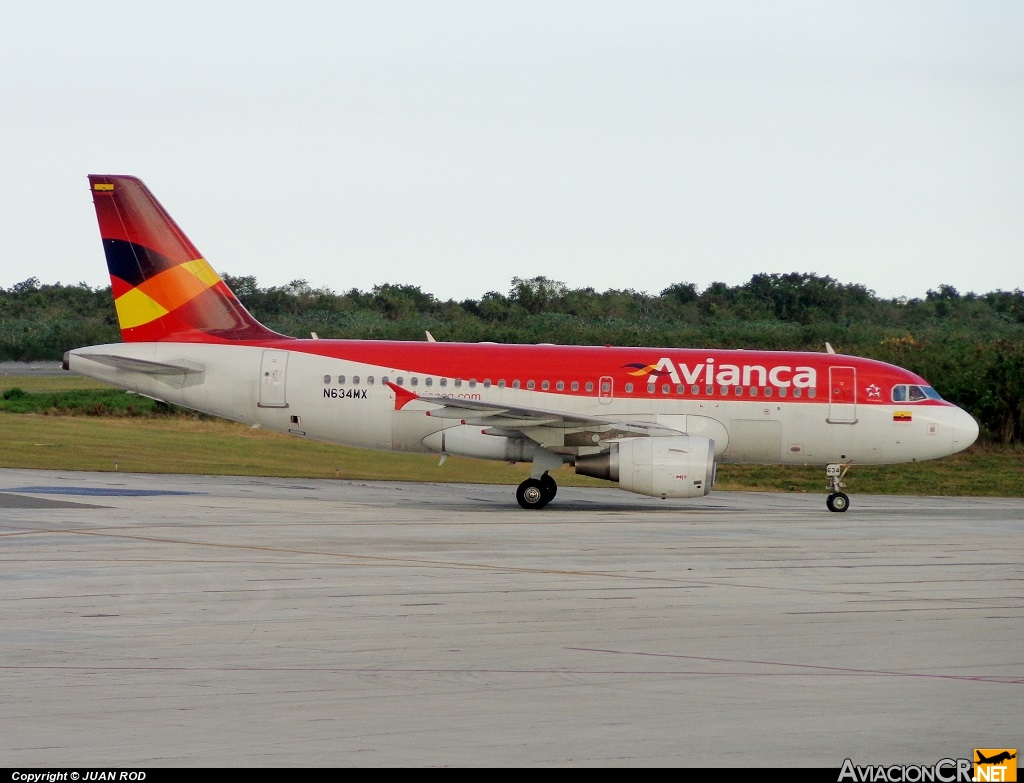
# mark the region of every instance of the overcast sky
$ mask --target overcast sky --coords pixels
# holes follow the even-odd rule
[[[1024,288],[1024,2],[599,2],[389,2],[219,2],[74,2],[8,3],[0,36],[0,131],[6,167],[0,202],[4,233],[0,288],[34,276],[47,283],[108,284],[86,174],[133,174],[143,179],[217,270],[278,286],[299,278],[339,292],[384,283],[413,284],[445,300],[509,291],[511,278],[543,275],[575,287],[658,292],[676,282],[741,284],[758,272],[810,272],[864,285],[883,297],[919,297],[943,283],[976,293]]]

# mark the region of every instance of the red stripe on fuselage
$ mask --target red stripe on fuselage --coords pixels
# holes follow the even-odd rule
[[[533,391],[577,397],[595,397],[600,377],[613,377],[615,398],[672,398],[757,401],[779,403],[828,403],[829,367],[854,367],[857,371],[857,404],[891,404],[890,391],[895,384],[929,385],[924,379],[907,370],[876,360],[825,353],[604,347],[389,341],[308,340],[294,339],[235,343],[303,353],[376,366],[384,372],[449,378],[474,379],[481,385],[486,379],[495,385],[502,380],[509,386],[518,379],[524,391],[529,380],[537,382]],[[695,384],[684,382],[684,394],[676,394],[676,385],[665,378],[640,378],[630,375],[630,364],[656,365],[663,358],[693,369],[711,359],[716,368],[731,365],[737,367],[791,368],[780,376],[790,380],[798,367],[812,368],[816,376],[815,396],[810,396],[805,388],[800,398],[793,397],[793,388],[754,383],[758,388],[788,388],[787,397],[734,395],[735,386],[728,386],[729,393],[722,396],[720,385],[713,382],[714,392],[707,394],[706,370]],[[879,397],[870,397],[866,388],[873,383],[879,387]],[[925,400],[915,405],[950,405],[942,400]],[[565,390],[556,390],[556,381],[565,381]],[[551,381],[549,390],[540,389],[543,380]],[[624,391],[625,383],[633,383],[633,393]],[[648,392],[648,381],[654,380],[655,392]],[[581,385],[575,392],[569,386],[574,380]],[[663,384],[670,384],[669,394],[662,393]],[[584,390],[587,382],[595,384],[591,391]],[[692,393],[692,385],[698,385],[698,393]]]

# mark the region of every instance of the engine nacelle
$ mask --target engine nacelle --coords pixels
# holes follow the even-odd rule
[[[540,448],[537,444],[524,438],[514,438],[484,434],[479,426],[455,425],[438,431],[422,439],[423,444],[433,451],[477,458],[513,462],[527,462],[532,460]]]
[[[583,456],[576,459],[576,473],[617,481],[621,489],[650,496],[680,498],[699,497],[709,494],[714,483],[716,466],[714,441],[707,438],[685,435],[664,437],[640,437],[620,439],[612,442],[610,452],[606,454]]]

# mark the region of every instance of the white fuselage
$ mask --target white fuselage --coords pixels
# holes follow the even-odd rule
[[[499,459],[507,457],[478,426],[426,415],[434,406],[420,398],[396,410],[395,394],[381,379],[402,377],[405,387],[423,397],[461,398],[573,414],[655,424],[715,441],[715,453],[722,462],[775,464],[900,463],[946,456],[968,446],[977,435],[977,425],[967,413],[951,405],[916,408],[911,421],[894,421],[894,411],[907,405],[860,405],[844,409],[839,417],[826,400],[796,404],[783,399],[703,399],[645,397],[591,392],[570,395],[492,385],[440,386],[440,377],[418,375],[408,368],[356,362],[294,350],[283,350],[234,344],[176,343],[117,343],[71,350],[67,366],[74,371],[150,397],[236,421],[294,435],[372,449],[411,452],[445,451]],[[187,372],[149,372],[118,363],[118,357],[193,368]],[[443,450],[436,433],[448,432]]]

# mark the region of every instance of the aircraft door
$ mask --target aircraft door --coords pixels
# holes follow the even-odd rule
[[[258,407],[265,408],[288,408],[286,394],[286,376],[288,357],[288,351],[265,350],[262,355],[260,375],[260,393]]]
[[[598,387],[598,391],[599,403],[606,404],[612,403],[614,383],[612,376],[603,376],[599,378]]]
[[[853,423],[857,422],[856,409],[856,369],[852,367],[829,367],[829,398],[830,404],[828,422],[833,423]]]

